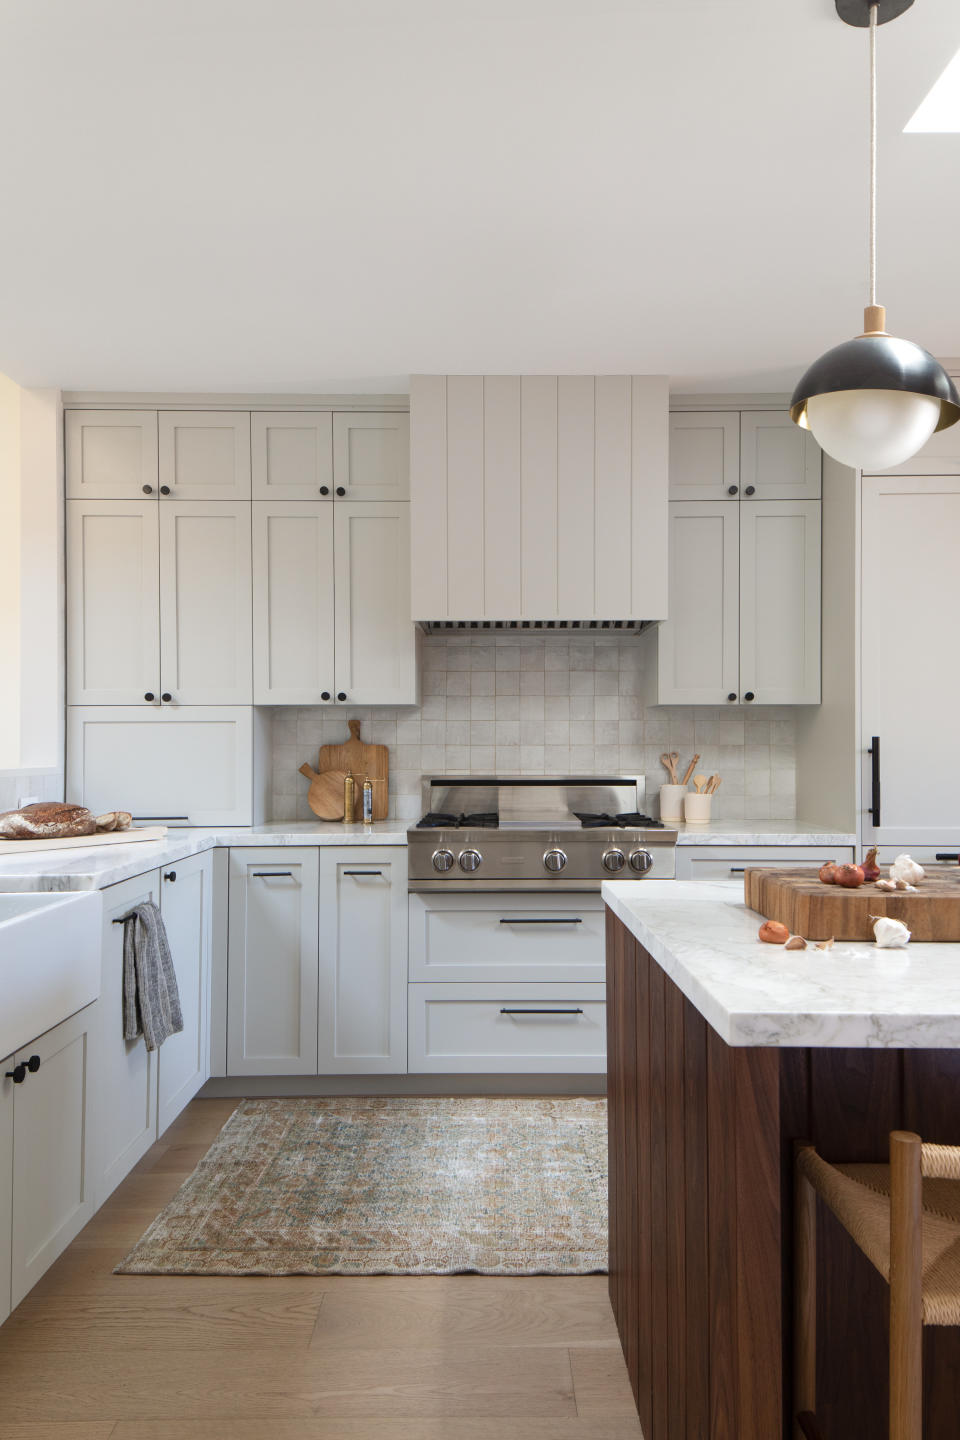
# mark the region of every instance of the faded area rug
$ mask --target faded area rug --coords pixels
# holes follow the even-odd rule
[[[196,1169],[118,1268],[116,1273],[231,1275],[393,1275],[475,1273],[494,1275],[580,1275],[607,1270],[606,1102],[589,1098],[376,1098],[261,1099],[242,1102]]]

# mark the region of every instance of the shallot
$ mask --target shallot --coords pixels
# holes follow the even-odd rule
[[[840,886],[848,888],[856,888],[864,883],[864,871],[858,866],[849,862],[836,867],[835,874],[835,883]]]
[[[831,861],[824,864],[819,871],[819,878],[822,883],[828,884],[832,884],[836,882],[836,873],[837,867],[836,862]]]
[[[881,916],[869,916],[874,922],[875,944],[880,948],[903,948],[908,944],[911,938],[911,933],[904,923],[891,917]]]
[[[772,944],[783,945],[790,937],[790,933],[787,927],[780,922],[771,920],[766,920],[759,929],[758,936],[761,941]]]
[[[873,846],[869,850],[860,866],[863,872],[865,881],[876,881],[880,873],[877,861],[877,847]]]

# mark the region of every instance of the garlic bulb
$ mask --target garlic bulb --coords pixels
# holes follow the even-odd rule
[[[890,917],[880,917],[868,917],[874,920],[874,932],[876,945],[880,948],[903,948],[908,944],[911,938],[911,931],[900,921]]]
[[[909,884],[915,885],[922,881],[925,873],[922,867],[907,854],[898,855],[889,870],[890,878],[895,881],[903,881]]]

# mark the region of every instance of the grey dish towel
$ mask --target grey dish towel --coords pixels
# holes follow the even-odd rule
[[[177,982],[165,927],[159,908],[151,901],[136,906],[124,919],[123,946],[123,1016],[124,1038],[131,1041],[143,1033],[147,1050],[155,1050],[170,1036],[183,1030],[183,1021]]]

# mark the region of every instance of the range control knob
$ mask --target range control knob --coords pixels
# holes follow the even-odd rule
[[[640,874],[644,874],[650,871],[654,864],[653,857],[648,849],[639,849],[631,853],[629,860],[630,865],[633,870]]]
[[[460,868],[466,872],[474,872],[479,868],[482,858],[480,853],[474,849],[466,849],[460,853],[458,861]]]
[[[438,872],[445,873],[451,869],[454,863],[454,856],[452,852],[446,849],[439,849],[433,853],[432,861],[433,868]]]
[[[605,852],[602,859],[603,866],[609,872],[618,872],[624,868],[626,861],[623,851],[617,848],[613,848]]]
[[[567,865],[567,856],[560,848],[554,848],[549,850],[544,854],[543,863],[546,870],[553,873],[558,873]]]

